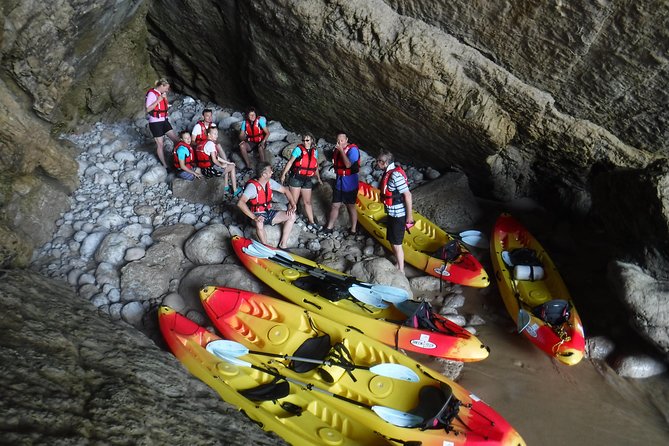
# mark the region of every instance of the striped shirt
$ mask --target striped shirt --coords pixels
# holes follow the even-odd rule
[[[407,182],[402,174],[396,171],[391,174],[387,184],[388,192],[394,192],[396,191],[402,194],[410,190],[409,189]],[[387,214],[392,217],[401,217],[406,215],[406,211],[403,197],[400,203],[389,206],[385,206]],[[386,167],[386,172],[395,169],[395,164],[392,163]]]

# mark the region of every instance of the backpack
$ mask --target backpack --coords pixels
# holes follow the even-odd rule
[[[448,263],[452,262],[458,259],[462,255],[462,251],[460,248],[460,243],[456,240],[452,240],[446,244],[438,249],[432,256],[443,260]]]
[[[519,248],[512,250],[509,254],[510,259],[513,266],[519,265],[528,266],[543,266],[538,258],[535,250],[528,248]]]

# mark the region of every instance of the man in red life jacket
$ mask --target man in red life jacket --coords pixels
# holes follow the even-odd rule
[[[177,172],[178,177],[192,182],[195,178],[203,178],[199,167],[198,169],[194,150],[191,146],[191,134],[187,131],[182,131],[179,135],[181,139],[180,140],[175,147],[173,153],[173,164]]]
[[[387,230],[387,239],[391,245],[397,262],[396,266],[400,272],[404,273],[404,254],[402,244],[405,230],[413,225],[412,208],[412,195],[409,189],[407,177],[403,169],[393,162],[394,158],[390,151],[382,150],[379,154],[376,161],[379,168],[384,170],[380,183],[380,199],[384,205],[388,217]]]
[[[251,168],[249,153],[258,148],[259,159],[262,163],[266,160],[265,151],[267,140],[270,134],[265,117],[257,115],[255,108],[251,107],[246,111],[246,118],[242,121],[240,131],[240,153],[247,167]]]
[[[341,131],[337,133],[337,141],[333,158],[333,162],[336,176],[333,192],[332,204],[327,225],[323,232],[328,233],[332,233],[336,221],[342,204],[346,206],[351,223],[350,233],[357,234],[357,219],[356,204],[358,189],[358,175],[360,164],[360,152],[358,146],[348,142],[348,138],[345,132]]]
[[[162,78],[155,83],[155,87],[148,91],[145,98],[145,109],[148,116],[149,124],[149,128],[156,144],[157,155],[162,165],[166,168],[168,167],[165,159],[164,148],[164,136],[166,135],[176,144],[180,141],[172,128],[167,118],[168,109],[167,92],[171,86],[166,79]]]
[[[237,204],[243,213],[254,221],[258,238],[263,244],[267,244],[265,226],[283,223],[282,234],[278,247],[285,249],[296,217],[296,204],[289,190],[271,178],[273,170],[269,163],[260,160],[256,167],[256,177],[248,182]],[[285,194],[289,202],[288,210],[284,211],[278,211],[271,208],[272,195],[274,191]]]
[[[318,167],[318,149],[315,145],[315,141],[312,134],[308,133],[304,137],[301,144],[297,145],[291,153],[291,156],[283,170],[280,177],[282,184],[285,184],[286,174],[290,172],[289,182],[288,183],[289,189],[296,203],[297,203],[301,195],[303,201],[304,209],[309,224],[307,228],[314,232],[318,232],[321,228],[314,220],[312,202],[311,203],[312,189],[316,183],[322,184]]]

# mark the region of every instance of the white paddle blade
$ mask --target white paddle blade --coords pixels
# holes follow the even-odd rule
[[[368,305],[383,309],[388,307],[389,305],[382,300],[374,291],[368,288],[353,285],[348,290],[351,295],[360,301]]]
[[[245,355],[249,353],[249,350],[241,344],[233,341],[220,339],[209,342],[206,347],[207,351],[217,356],[236,357]]]
[[[521,333],[528,327],[531,321],[531,317],[530,313],[522,309],[520,309],[518,314],[517,325],[518,332]]]
[[[399,364],[388,363],[384,363],[373,366],[369,368],[370,372],[374,373],[378,375],[400,380],[411,382],[419,382],[419,377],[414,371],[407,367]]]
[[[253,257],[265,259],[270,258],[268,255],[260,251],[252,245],[250,245],[241,249],[246,254]]]
[[[464,238],[465,237],[470,237],[470,236],[474,237],[485,238],[484,234],[480,231],[476,230],[467,230],[459,233],[460,237]]]
[[[410,298],[409,294],[406,290],[396,287],[384,285],[380,285],[364,283],[363,282],[362,286],[369,287],[373,292],[378,293],[379,297],[385,301],[390,302],[394,304],[404,302]],[[357,287],[357,284],[352,285]]]
[[[372,406],[372,410],[382,419],[391,424],[401,427],[411,427],[419,425],[423,421],[422,417],[404,412],[394,409],[382,406]]]
[[[267,258],[272,258],[276,256],[280,256],[286,259],[293,261],[294,259],[290,254],[284,251],[279,250],[275,250],[266,246],[260,242],[252,239],[252,244],[249,246],[252,246],[259,252],[267,256]]]
[[[478,248],[487,248],[489,245],[487,239],[477,236],[466,236],[461,238],[462,242],[467,245]]]

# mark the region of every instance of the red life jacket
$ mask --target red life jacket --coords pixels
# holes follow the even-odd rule
[[[199,144],[202,141],[206,141],[207,139],[207,127],[204,122],[205,121],[201,120],[196,124],[199,124],[200,128],[200,134],[194,135],[195,137],[195,145]]]
[[[291,171],[295,174],[308,177],[314,176],[318,167],[318,161],[315,156],[315,148],[307,149],[303,144],[297,145],[301,150],[301,155],[296,159],[291,168]]]
[[[198,143],[195,151],[195,160],[197,165],[202,168],[206,168],[211,167],[212,163],[210,155],[206,154],[204,151],[204,147],[208,141],[206,140]]]
[[[247,136],[247,141],[257,143],[261,142],[264,136],[264,132],[259,125],[259,116],[252,122],[246,119],[245,124],[245,132]]]
[[[399,193],[397,190],[392,192],[388,191],[388,183],[391,177],[393,172],[399,172],[404,178],[408,185],[408,179],[404,170],[398,165],[393,169],[389,170],[384,173],[380,183],[380,189],[382,201],[385,206],[389,206],[403,202],[403,194]]]
[[[347,168],[344,162],[343,158],[340,154],[338,150],[335,149],[333,160],[335,172],[337,176],[349,176],[359,171],[360,163],[360,158],[359,156],[357,162],[352,164],[350,168]],[[359,150],[355,144],[348,144],[344,150],[344,154],[348,155],[350,149],[354,148]]]
[[[193,169],[196,164],[194,152],[191,146],[182,141],[180,141],[175,147],[173,152],[173,156],[174,166],[177,169],[181,169],[177,152],[180,147],[184,147],[188,149],[188,154],[184,160],[185,166]]]
[[[156,106],[153,110],[149,112],[149,115],[156,118],[162,118],[167,116],[168,104],[166,98],[162,98],[162,99]],[[161,93],[152,87],[146,94],[147,98],[148,98],[149,93],[153,92],[157,98],[161,98]]]
[[[265,189],[256,179],[250,179],[247,184],[252,184],[256,187],[257,195],[255,198],[249,199],[250,206],[250,210],[254,213],[265,212],[271,208],[272,192],[269,180],[267,183]]]

